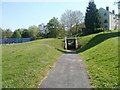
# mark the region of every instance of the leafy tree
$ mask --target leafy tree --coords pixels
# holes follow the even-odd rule
[[[83,34],[83,28],[85,28],[85,24],[83,23],[81,23],[77,25],[77,33],[76,30],[76,26],[72,27],[73,33],[73,35],[79,36]]]
[[[94,33],[95,29],[100,27],[100,18],[97,8],[96,10],[96,6],[94,2],[95,1],[90,1],[88,6],[86,10],[85,22],[86,30],[85,31],[89,34],[90,34]]]
[[[4,30],[2,30],[2,38],[6,38],[6,31]]]
[[[0,30],[0,38],[2,38],[3,29],[1,27]]]
[[[119,0],[118,5],[119,12],[118,16],[120,19],[120,2]]]
[[[22,38],[29,38],[30,37],[29,32],[27,29],[24,29],[22,32]]]
[[[117,1],[119,2],[115,2],[113,3],[118,5],[118,14],[115,15],[119,17],[120,17],[120,0]]]
[[[29,34],[30,38],[37,38],[39,33],[40,33],[39,28],[36,26],[30,26],[28,30],[29,30]]]
[[[10,29],[2,30],[4,29],[0,28],[0,34],[1,36],[0,37],[3,38],[11,38],[13,33]]]
[[[11,38],[13,33],[10,29],[8,29],[4,32],[6,32],[6,38]]]
[[[118,13],[119,11],[118,18],[119,18],[118,22],[119,26],[118,24],[118,30],[120,30],[120,0],[118,2],[118,11],[119,9]],[[119,85],[120,85],[120,84],[119,83]]]
[[[59,34],[59,20],[58,22],[57,18],[53,17],[49,22],[50,23],[47,23],[46,27],[47,29],[47,33],[48,31],[47,36],[50,38],[57,38]]]
[[[58,32],[58,36],[56,37],[60,38],[64,38],[65,36],[65,29],[61,26],[63,25],[59,24]]]
[[[118,9],[120,9],[120,0],[118,2]]]
[[[120,17],[120,13],[116,16]]]
[[[12,36],[12,38],[21,38],[22,37],[22,33],[20,29],[16,29],[18,30],[15,30]]]

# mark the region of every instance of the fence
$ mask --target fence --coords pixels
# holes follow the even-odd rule
[[[0,38],[0,44],[8,44],[17,43],[21,43],[28,42],[34,40],[31,38],[5,38],[7,39]]]

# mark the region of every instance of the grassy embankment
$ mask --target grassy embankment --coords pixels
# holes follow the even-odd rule
[[[77,51],[83,59],[85,62],[87,66],[88,72],[91,79],[91,83],[93,87],[98,88],[113,88],[118,87],[118,56],[118,37],[119,39],[118,34],[118,30],[116,31],[104,32],[96,34],[94,34],[78,38],[78,43],[81,44],[81,48],[77,50]]]
[[[41,40],[38,40],[30,42],[18,44],[8,45],[3,45],[2,48],[2,69],[3,71],[2,76],[2,80],[3,88],[37,88],[39,85],[41,80],[45,77],[47,73],[53,65],[54,65],[58,58],[59,57],[63,54],[62,51],[64,51],[63,48],[63,44],[62,40],[58,39],[45,39]]]

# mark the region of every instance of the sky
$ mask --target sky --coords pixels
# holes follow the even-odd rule
[[[64,0],[64,1],[46,0],[28,0],[24,1],[26,0],[2,0],[0,3],[0,13],[3,13],[1,14],[0,15],[0,27],[3,29],[8,29],[8,28],[12,30],[13,31],[20,28],[26,28],[26,29],[30,26],[35,25],[37,26],[42,23],[47,24],[51,18],[52,19],[54,17],[58,18],[59,21],[61,16],[66,10],[78,10],[82,12],[85,16],[86,9],[88,5],[89,0]],[[95,3],[97,7],[97,9],[101,8],[99,7],[106,8],[106,6],[109,6],[110,10],[109,8],[110,11],[115,10],[116,13],[118,13],[118,10],[117,5],[116,5],[113,3],[117,1],[115,0],[94,0]]]

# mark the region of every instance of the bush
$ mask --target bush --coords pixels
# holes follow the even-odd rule
[[[97,28],[95,29],[99,32],[103,32],[104,30],[104,28]]]

